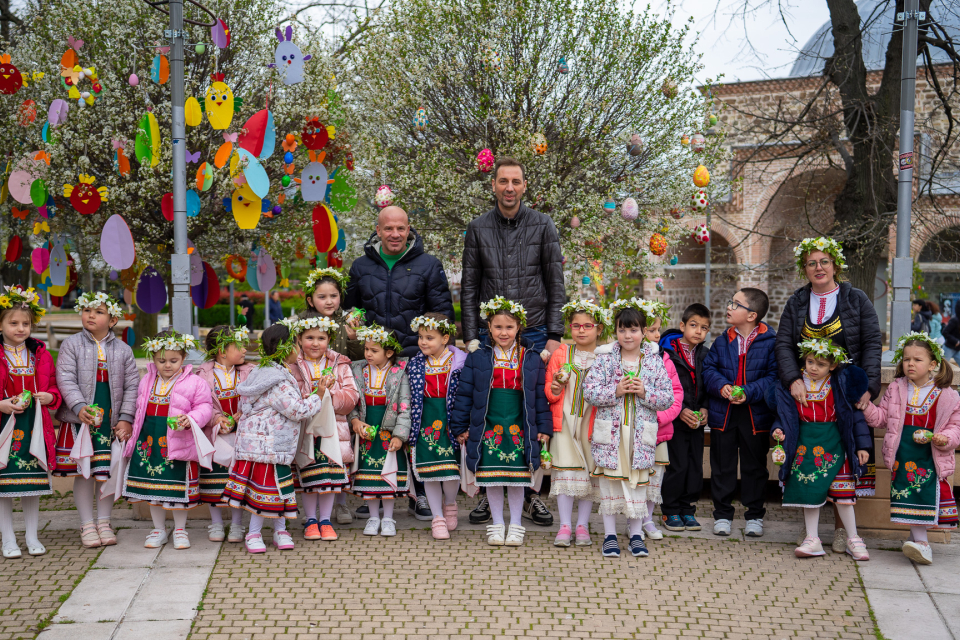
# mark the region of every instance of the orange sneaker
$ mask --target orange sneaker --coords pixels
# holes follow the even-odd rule
[[[317,540],[322,538],[322,536],[317,519],[311,518],[307,520],[304,532],[304,538],[307,540]]]
[[[319,527],[320,535],[320,539],[326,541],[334,541],[338,539],[338,535],[335,531],[330,522],[326,520],[321,522]]]

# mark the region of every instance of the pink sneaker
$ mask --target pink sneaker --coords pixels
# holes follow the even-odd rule
[[[263,541],[261,533],[250,533],[245,536],[245,546],[247,551],[252,554],[266,553],[266,547]]]
[[[869,554],[862,538],[858,537],[851,537],[846,540],[846,553],[852,556],[855,561],[869,561]]]
[[[571,545],[572,532],[569,525],[563,524],[560,528],[553,544],[558,547],[570,547]]]
[[[806,537],[801,545],[795,549],[795,555],[800,558],[809,557],[817,557],[825,555],[820,539],[816,537]]]
[[[448,540],[450,536],[445,518],[441,516],[433,517],[431,528],[433,538],[437,540]]]
[[[587,546],[592,545],[592,541],[590,537],[589,532],[586,526],[582,525],[578,525],[576,529],[575,540],[576,546]]]
[[[446,504],[442,506],[443,516],[446,523],[446,527],[448,531],[455,531],[458,525],[458,506],[455,504]]]

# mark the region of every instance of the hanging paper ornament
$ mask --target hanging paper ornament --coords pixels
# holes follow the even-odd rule
[[[313,119],[308,119],[301,133],[301,140],[307,149],[318,151],[327,145],[331,137],[331,133],[330,128],[320,123],[318,117],[311,118]]]
[[[679,260],[678,255],[674,254],[670,258],[669,262],[671,266],[674,266],[678,264]]]
[[[159,313],[167,303],[167,287],[162,277],[154,267],[148,266],[143,270],[138,281],[136,291],[136,305],[145,313],[150,314]]]
[[[621,216],[626,220],[634,220],[638,218],[639,214],[639,210],[638,205],[635,199],[633,197],[625,199],[621,207]]]
[[[300,185],[301,196],[305,202],[319,202],[326,199],[326,195],[328,183],[328,173],[326,167],[322,164],[325,158],[326,154],[322,151],[318,153],[311,151],[309,153],[310,163],[306,165],[301,174]]]
[[[309,54],[304,56],[298,46],[292,42],[293,32],[292,26],[288,25],[283,33],[278,27],[275,32],[279,42],[275,52],[275,62],[267,66],[277,69],[280,74],[284,84],[289,85],[300,83],[304,81],[303,71],[304,63],[313,57]]]
[[[130,173],[130,162],[125,150],[125,141],[124,140],[112,140],[112,146],[114,150],[114,154],[113,165],[118,174],[124,177],[128,176]]]
[[[564,74],[568,73],[569,69],[565,56],[560,56],[557,69],[559,73]]]
[[[208,191],[211,187],[213,182],[213,166],[205,162],[199,166],[196,175],[196,186],[199,191],[204,192]]]
[[[484,68],[487,72],[492,72],[499,71],[502,66],[501,58],[498,49],[489,46],[484,49],[482,56],[482,61]]]
[[[546,153],[548,146],[547,140],[543,133],[539,133],[534,134],[531,141],[531,145],[535,153],[539,155],[542,155]]]
[[[691,147],[694,152],[699,153],[704,151],[705,145],[705,138],[701,133],[697,133],[692,136],[691,141]]]
[[[251,189],[249,184],[245,183],[237,188],[232,194],[231,199],[226,201],[230,206],[229,211],[233,213],[234,218],[237,224],[240,229],[253,229],[257,227],[262,211],[263,202],[261,198]]]
[[[50,260],[50,253],[48,249],[41,247],[37,247],[31,253],[31,265],[33,269],[38,275],[43,273],[48,268]]]
[[[190,268],[190,286],[192,287],[202,284],[204,274],[203,261],[201,255],[196,249],[192,241],[188,240],[188,257]]]
[[[252,191],[261,199],[266,197],[269,191],[269,178],[263,166],[258,159],[245,149],[240,148],[231,158],[230,165],[230,172],[231,176],[236,177],[242,171],[243,176]]]
[[[670,211],[671,216],[676,219],[680,219],[684,217],[685,211],[681,208],[672,208]]]
[[[346,173],[341,171],[337,173],[333,183],[330,188],[330,205],[335,211],[342,212],[352,211],[358,202],[356,189],[349,184]]]
[[[229,46],[231,39],[230,31],[226,24],[222,19],[218,19],[216,23],[211,28],[211,37],[214,44],[216,46],[220,49],[224,49]]]
[[[128,327],[123,329],[122,334],[122,338],[125,343],[133,348],[136,344],[136,338],[135,333],[132,327]]]
[[[12,95],[17,93],[23,85],[23,80],[22,75],[16,67],[12,64],[10,54],[2,54],[0,57],[0,94]]]
[[[20,258],[22,250],[22,241],[20,237],[15,235],[10,240],[7,246],[5,254],[5,258],[7,262],[16,262]]]
[[[68,260],[65,248],[59,235],[55,241],[51,250],[50,257],[49,271],[52,285],[56,287],[65,286],[68,281]],[[54,295],[65,295],[66,292],[60,293],[50,292]]]
[[[653,255],[660,256],[666,252],[667,246],[667,239],[660,233],[655,233],[650,237],[649,244],[650,251]]]
[[[230,278],[240,281],[245,281],[247,270],[247,262],[245,258],[237,255],[228,255],[225,261],[225,269]]]
[[[225,75],[222,73],[211,74],[212,84],[208,87],[205,97],[205,112],[212,128],[216,130],[228,129],[234,117],[235,101],[233,93],[229,86],[223,82]]]
[[[493,169],[495,162],[494,156],[492,152],[489,148],[485,148],[477,155],[477,166],[478,170],[484,173],[489,173]]]
[[[69,110],[69,104],[65,101],[61,99],[56,99],[52,101],[47,113],[48,123],[51,127],[55,127],[66,122]]]
[[[273,289],[277,281],[277,270],[276,265],[270,254],[265,248],[261,248],[258,253],[258,257],[256,266],[257,282],[261,291],[265,292]]]
[[[191,297],[194,303],[198,308],[205,309],[209,309],[219,301],[220,294],[219,281],[215,271],[208,263],[202,261],[202,275],[201,282],[197,285],[191,287]]]
[[[615,200],[611,199],[608,199],[603,202],[602,209],[603,213],[608,214],[613,213],[616,209],[617,205]]]
[[[92,214],[98,210],[102,202],[106,202],[108,198],[108,189],[104,186],[94,188],[95,177],[80,173],[79,178],[79,183],[75,186],[70,184],[64,185],[63,191],[64,197],[69,198],[72,206],[80,213],[84,215]]]
[[[199,215],[201,207],[201,203],[198,192],[190,188],[186,193],[186,217],[196,217]]]
[[[338,230],[338,236],[336,244],[336,251],[343,252],[346,248],[346,242],[345,233],[342,228]]]
[[[31,200],[34,206],[40,207],[45,205],[49,196],[46,184],[42,178],[35,179],[31,185],[30,194]]]
[[[691,210],[694,212],[701,212],[709,206],[706,194],[702,189],[691,196],[691,203],[692,201]]]
[[[199,102],[195,97],[191,96],[186,99],[184,106],[185,124],[188,126],[194,127],[200,125],[202,121],[202,110]]]
[[[581,224],[580,220],[577,216],[573,216],[570,220],[570,223],[569,223],[572,228],[578,228]]]
[[[318,252],[325,253],[333,249],[336,245],[339,233],[337,222],[332,212],[323,202],[315,206],[312,213],[312,222],[315,245]]]
[[[354,157],[351,150],[350,145],[347,145],[347,150],[345,156],[345,166],[348,171],[353,171],[355,167],[354,166]]]
[[[128,84],[133,87],[135,87],[139,85],[139,79],[137,75],[135,74],[131,74],[128,79]]]
[[[663,278],[657,277],[654,281],[655,287],[658,292],[660,292],[664,291],[665,287],[664,283]]]
[[[21,105],[18,111],[18,125],[25,127],[35,122],[37,115],[36,103],[32,100],[25,100]]]
[[[240,135],[237,144],[241,149],[245,149],[260,160],[265,160],[272,156],[275,146],[276,135],[272,112],[265,109],[253,114],[243,125],[243,131]]]
[[[173,192],[166,192],[161,198],[161,213],[165,220],[171,223],[174,219],[174,209]]]
[[[638,156],[642,154],[644,146],[643,141],[637,132],[631,135],[631,136],[626,146],[627,152],[632,156]]]
[[[689,145],[690,143],[690,138],[687,134],[683,134],[681,137],[681,144],[684,145]]]
[[[206,47],[205,49],[205,44],[201,43],[200,43],[195,46],[195,53],[198,55],[202,55],[205,53]]]
[[[151,67],[151,79],[156,83],[162,85],[168,81],[169,77],[169,62],[166,56],[162,55],[156,55],[153,60]]]
[[[703,165],[699,165],[696,169],[693,175],[693,181],[696,186],[702,188],[707,187],[710,181],[710,176],[707,168]]]
[[[419,108],[416,112],[413,120],[413,124],[415,128],[419,131],[424,131],[429,123],[426,110],[423,108]]]
[[[151,111],[143,115],[139,123],[138,130],[135,140],[135,156],[140,164],[152,167],[156,166],[159,162],[160,158],[160,135],[157,119]]]
[[[699,245],[703,245],[710,241],[710,232],[705,224],[701,223],[696,226],[692,232],[692,236]]]
[[[327,253],[327,266],[335,268],[341,268],[343,264],[342,256],[339,250],[335,249]]]
[[[710,127],[715,127],[718,123],[718,118],[719,117],[714,114],[710,114],[708,118],[708,122]]]
[[[118,214],[114,214],[106,222],[101,233],[100,244],[100,251],[105,263],[117,270],[127,269],[133,265],[136,255],[135,245],[128,225],[123,217]]]
[[[661,86],[661,92],[667,99],[671,99],[675,97],[678,93],[677,84],[673,79],[668,77],[666,78]]]
[[[374,196],[374,204],[381,209],[391,205],[394,200],[394,195],[389,185],[384,184],[379,187]]]

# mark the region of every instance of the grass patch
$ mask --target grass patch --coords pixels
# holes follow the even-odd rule
[[[854,562],[854,566],[857,572],[857,578],[867,605],[870,618],[873,624],[873,630],[876,640],[889,640],[881,631],[874,611],[867,595],[858,564]],[[852,615],[850,611],[847,611],[848,615]]]

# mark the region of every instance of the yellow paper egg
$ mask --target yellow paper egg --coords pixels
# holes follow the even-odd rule
[[[202,112],[199,103],[196,98],[191,96],[184,102],[185,124],[192,127],[198,126],[202,121]]]
[[[699,165],[695,171],[693,177],[693,181],[696,186],[700,188],[706,187],[710,181],[710,176],[707,168],[703,165]]]

